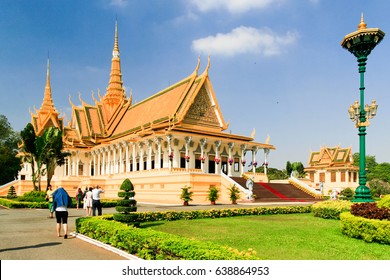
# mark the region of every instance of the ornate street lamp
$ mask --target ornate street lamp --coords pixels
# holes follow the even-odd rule
[[[383,31],[378,28],[367,28],[367,27],[362,14],[360,23],[358,26],[358,30],[345,36],[341,43],[342,47],[346,49],[350,52],[357,58],[360,76],[360,105],[357,100],[349,109],[348,112],[351,120],[356,123],[356,127],[358,128],[359,142],[359,151],[360,155],[359,166],[359,185],[356,190],[353,202],[373,202],[370,190],[366,185],[366,172],[365,168],[366,164],[365,138],[366,132],[366,127],[370,125],[368,119],[372,118],[376,115],[377,107],[375,100],[373,100],[371,105],[364,105],[364,75],[366,68],[367,57],[376,46],[381,42],[385,35]]]

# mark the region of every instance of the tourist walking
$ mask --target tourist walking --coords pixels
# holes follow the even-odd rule
[[[55,210],[56,221],[57,223],[56,228],[57,236],[61,238],[61,224],[62,222],[64,233],[64,239],[67,239],[68,223],[67,225],[68,217],[68,212],[67,208],[72,206],[72,202],[71,198],[68,194],[62,187],[59,187],[53,194],[53,207]]]
[[[92,214],[92,187],[90,187],[89,190],[87,188],[84,197],[84,208],[86,211],[86,216],[91,216]]]
[[[81,207],[83,198],[83,193],[80,187],[78,187],[75,198],[76,202],[76,208],[79,209]]]
[[[48,206],[50,213],[50,214],[49,218],[53,218],[54,209],[53,208],[53,194],[54,190],[53,192],[52,187],[51,185],[48,185],[46,193],[46,201],[48,201]]]
[[[92,205],[92,215],[95,216],[96,216],[96,208],[98,211],[98,216],[101,216],[102,214],[102,207],[100,199],[100,193],[104,193],[104,189],[103,191],[98,185],[92,190],[92,200],[93,198]]]

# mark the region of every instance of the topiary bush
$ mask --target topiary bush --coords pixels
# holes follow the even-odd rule
[[[120,196],[124,200],[118,200],[115,208],[117,212],[121,212],[113,215],[114,220],[125,223],[130,225],[139,226],[140,222],[137,221],[137,215],[131,213],[137,211],[137,205],[136,207],[137,202],[134,198],[135,194],[134,187],[130,180],[127,177],[123,182],[118,193],[119,198]]]
[[[8,191],[7,198],[16,198],[17,196],[14,186],[10,186],[9,190]]]
[[[343,198],[341,199],[348,200],[352,200],[354,197],[354,191],[350,188],[349,187],[345,188],[345,189],[341,191],[340,196]]]

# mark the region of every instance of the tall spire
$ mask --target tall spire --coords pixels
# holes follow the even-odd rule
[[[121,73],[120,56],[118,40],[118,23],[116,19],[115,28],[114,45],[112,55],[112,62],[111,67],[110,78],[108,86],[106,90],[106,93],[103,99],[107,120],[109,120],[112,116],[118,106],[126,97],[125,91],[123,87],[122,75]]]
[[[53,102],[52,95],[50,80],[50,61],[48,56],[47,65],[46,82],[43,101],[40,109],[36,110],[36,114],[32,114],[32,123],[37,134],[37,135],[41,135],[46,128],[54,126],[55,127],[61,127],[59,116],[59,114],[56,109]]]
[[[44,111],[47,112],[51,111],[56,112],[52,98],[52,94],[50,80],[50,61],[48,56],[47,63],[46,83],[45,87],[44,96],[43,102],[41,106],[40,111]]]

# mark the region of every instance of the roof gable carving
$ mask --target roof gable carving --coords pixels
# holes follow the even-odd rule
[[[325,167],[338,166],[353,165],[352,148],[341,148],[338,146],[336,147],[322,147],[320,151],[311,152],[309,162],[310,167],[320,166]]]

